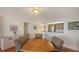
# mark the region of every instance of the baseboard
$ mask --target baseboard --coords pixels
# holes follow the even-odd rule
[[[67,47],[62,47],[64,48],[75,52],[79,52],[78,50],[75,50],[71,48]]]
[[[6,51],[10,49],[16,47],[14,46],[9,48],[8,48],[4,50],[1,51]]]

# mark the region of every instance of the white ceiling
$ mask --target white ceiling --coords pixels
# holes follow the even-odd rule
[[[5,15],[14,17],[24,20],[28,21],[26,19],[37,21],[41,21],[46,22],[52,21],[57,19],[66,18],[72,18],[79,17],[79,8],[77,7],[40,7],[40,11],[41,9],[40,14],[36,15],[37,14],[33,14],[32,9],[31,7],[2,7],[4,8],[0,7],[0,16],[4,17],[7,16]]]

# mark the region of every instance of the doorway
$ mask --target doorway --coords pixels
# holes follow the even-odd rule
[[[24,36],[27,36],[28,34],[28,23],[24,23]]]

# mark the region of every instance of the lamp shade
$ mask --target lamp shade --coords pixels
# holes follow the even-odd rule
[[[33,9],[33,13],[38,14],[40,12],[40,8],[36,7],[34,8]]]

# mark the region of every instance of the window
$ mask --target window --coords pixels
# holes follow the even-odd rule
[[[64,28],[64,23],[59,23],[55,24],[49,24],[48,27],[48,32],[58,32],[62,33]]]

